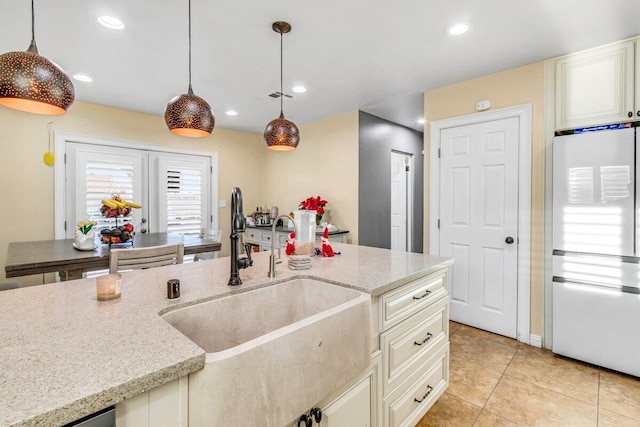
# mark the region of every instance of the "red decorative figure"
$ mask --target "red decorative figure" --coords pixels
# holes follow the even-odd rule
[[[327,257],[332,257],[335,255],[333,250],[330,244],[329,245],[328,231],[328,227],[325,227],[321,238],[322,246],[322,256]]]
[[[287,238],[287,242],[286,249],[285,251],[287,255],[293,255],[295,250],[295,232],[290,232]]]

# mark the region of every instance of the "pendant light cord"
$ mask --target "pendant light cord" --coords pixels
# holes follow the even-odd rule
[[[32,24],[32,42],[35,42],[35,19],[34,4],[34,0],[31,1],[31,6]]]
[[[189,93],[193,92],[192,91],[192,85],[191,81],[192,81],[191,59],[191,0],[189,0],[188,3],[188,39],[189,47],[188,51],[189,61]]]
[[[281,94],[280,98],[281,100],[281,116],[283,116],[283,100],[284,96],[283,87],[283,34],[284,33],[280,32],[281,40],[281,46],[280,53],[281,59],[280,63],[281,73],[280,79],[281,87],[280,95]]]

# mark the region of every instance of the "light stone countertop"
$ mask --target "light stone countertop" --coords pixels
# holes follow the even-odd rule
[[[286,260],[277,266],[278,278],[267,279],[269,252],[253,253],[254,266],[239,272],[244,284],[238,287],[227,287],[231,263],[228,257],[187,264],[123,273],[121,298],[111,301],[97,302],[95,290],[95,279],[84,279],[0,292],[0,426],[52,426],[65,424],[202,368],[205,360],[205,352],[163,320],[158,314],[172,309],[239,292],[243,292],[294,276],[312,276],[376,295],[381,294],[451,264],[451,260],[441,257],[392,251],[383,249],[334,243],[333,248],[343,253],[333,258],[312,257],[312,269],[296,272],[287,269]],[[181,284],[181,298],[177,301],[166,301],[166,280],[179,277]]]

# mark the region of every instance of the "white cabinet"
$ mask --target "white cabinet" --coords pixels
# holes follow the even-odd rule
[[[271,246],[272,232],[270,227],[265,227],[264,229],[260,229],[251,227],[247,227],[244,238],[245,243],[248,243],[258,247],[263,251],[270,250]],[[276,239],[274,248],[286,248],[286,241],[289,234],[293,229],[285,231],[281,230],[276,230]],[[347,243],[348,232],[341,232],[343,233],[329,235],[329,241],[332,242]],[[320,234],[316,234],[316,240],[318,244],[320,238]]]
[[[184,376],[146,392],[116,404],[116,427],[188,427],[188,377]]]
[[[332,398],[326,400],[317,406],[322,410],[322,417],[319,427],[377,427],[379,423],[379,407],[380,375],[381,355],[379,351],[372,361],[370,368],[354,381],[342,389]]]
[[[638,41],[627,41],[566,56],[556,60],[556,130],[570,129],[640,119],[640,91],[634,83],[634,68],[637,76],[639,67],[634,65],[638,60]]]
[[[383,385],[383,427],[414,427],[447,388],[449,383],[449,298],[447,292],[447,271],[443,270],[415,280],[380,297],[379,312],[380,344],[383,355],[382,381]]]
[[[354,426],[405,427],[414,427],[447,388],[449,381],[449,300],[447,292],[447,270],[443,269],[412,281],[400,287],[372,299],[372,342],[376,344],[371,367],[359,378],[318,405],[323,410],[322,427],[350,427]]]

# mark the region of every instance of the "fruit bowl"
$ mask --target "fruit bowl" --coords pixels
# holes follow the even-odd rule
[[[111,245],[113,244],[132,243],[135,234],[133,230],[133,226],[128,223],[111,229],[104,229],[99,233],[101,234],[100,239],[103,244],[107,244]]]

